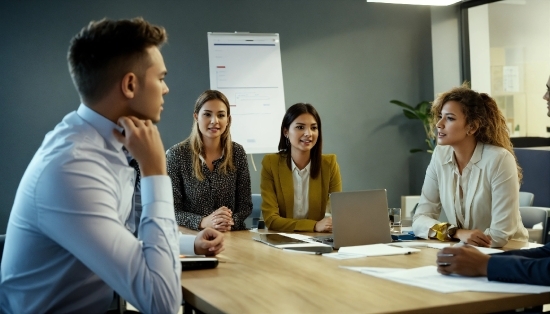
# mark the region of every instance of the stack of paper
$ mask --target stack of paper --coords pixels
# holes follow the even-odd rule
[[[401,255],[410,254],[414,252],[419,252],[420,250],[413,248],[408,248],[396,247],[385,244],[373,244],[371,245],[366,245],[345,247],[341,247],[337,253],[327,254],[322,255],[324,256],[339,259],[343,259],[363,257],[376,256]]]
[[[446,247],[452,246],[452,243],[447,242],[443,243],[429,243],[421,241],[409,241],[405,242],[394,242],[389,245],[403,247],[425,247],[437,249],[442,249]],[[473,247],[477,249],[481,252],[485,254],[491,254],[503,252],[503,250],[492,248],[491,248],[472,246]]]
[[[485,277],[466,277],[455,275],[448,276],[437,273],[437,266],[430,266],[408,269],[395,268],[395,269],[388,268],[366,267],[344,267],[340,267],[356,271],[376,277],[414,286],[445,293],[460,292],[466,291],[483,292],[516,293],[539,293],[550,292],[550,287],[533,285],[508,283],[490,281]]]

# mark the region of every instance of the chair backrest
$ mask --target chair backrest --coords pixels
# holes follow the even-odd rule
[[[540,243],[546,243],[547,236],[548,232],[548,227],[547,223],[548,219],[548,213],[550,210],[550,208],[542,207],[520,207],[519,209],[521,217],[523,224],[526,228],[532,228],[535,224],[542,223],[542,233],[540,239],[533,239]]]
[[[520,191],[519,194],[519,205],[520,207],[533,206],[534,198],[534,194],[529,192],[524,192]]]
[[[6,238],[5,233],[4,235],[0,235],[0,264],[1,264],[3,253],[4,246],[5,240],[5,236]]]
[[[252,200],[253,208],[251,213],[247,219],[245,221],[247,228],[256,228],[258,225],[258,221],[260,220],[261,214],[261,205],[262,201],[261,194],[252,194]]]

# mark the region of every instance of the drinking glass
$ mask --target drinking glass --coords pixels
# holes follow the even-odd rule
[[[390,229],[392,233],[401,233],[402,231],[401,216],[401,208],[388,208],[389,219]]]

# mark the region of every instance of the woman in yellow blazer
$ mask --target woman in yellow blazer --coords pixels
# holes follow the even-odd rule
[[[262,206],[263,218],[268,229],[282,231],[301,231],[332,232],[332,218],[325,215],[330,193],[342,191],[342,186],[339,168],[335,155],[322,155],[322,143],[321,120],[315,108],[310,104],[298,103],[288,109],[282,121],[279,146],[279,153],[266,155],[262,161],[261,184]]]

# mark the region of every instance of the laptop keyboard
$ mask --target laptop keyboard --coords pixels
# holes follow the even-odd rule
[[[320,239],[321,238],[314,238],[316,237],[310,239],[316,242],[323,243],[332,243],[334,242],[334,238],[332,237],[324,237]]]

